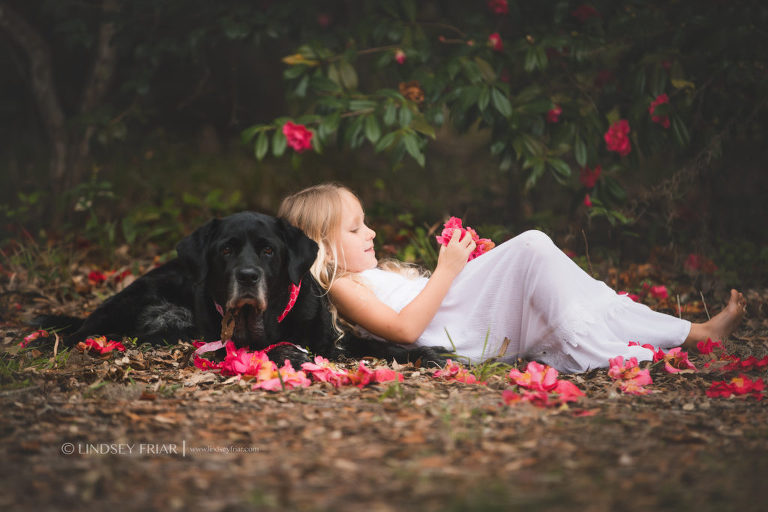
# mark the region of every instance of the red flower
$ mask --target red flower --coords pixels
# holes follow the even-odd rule
[[[557,123],[562,112],[562,108],[558,105],[554,105],[554,107],[548,111],[547,116],[547,122],[552,123]]]
[[[663,285],[659,285],[655,286],[651,286],[649,291],[650,295],[658,300],[662,300],[668,298],[669,294],[667,288]]]
[[[494,51],[503,51],[503,44],[499,33],[491,33],[488,38],[488,43]]]
[[[312,144],[311,141],[314,133],[310,131],[303,125],[298,125],[288,121],[283,126],[282,130],[287,140],[288,145],[290,146],[299,153],[311,148]]]
[[[106,277],[101,271],[93,271],[89,272],[87,279],[91,285],[95,285],[103,283],[106,279]]]
[[[733,377],[730,382],[720,381],[714,381],[706,392],[707,396],[712,398],[719,397],[729,398],[732,395],[749,395],[760,401],[763,397],[764,382],[762,378],[757,378],[753,380],[741,373],[738,377]]]
[[[631,145],[628,136],[630,128],[628,121],[622,119],[612,124],[604,136],[606,146],[609,151],[614,151],[618,153],[622,156],[625,156],[629,154],[631,150]]]
[[[487,4],[489,9],[494,13],[500,15],[506,15],[508,12],[508,4],[507,0],[488,0]]]
[[[401,49],[397,49],[395,52],[395,59],[397,63],[401,65],[405,62],[406,58],[406,56],[405,52]]]
[[[714,342],[708,337],[707,340],[698,342],[697,347],[698,351],[702,354],[709,354],[713,352],[715,348],[723,349],[723,345],[721,341]]]
[[[669,103],[669,99],[667,94],[663,93],[651,102],[649,109],[649,113],[651,114],[653,122],[660,124],[665,128],[670,128],[670,121],[668,115],[654,115],[656,108],[660,105]]]
[[[585,187],[589,189],[594,188],[601,174],[602,170],[601,166],[597,165],[591,170],[587,167],[582,168],[580,173],[579,180]]]
[[[583,203],[587,208],[591,208],[592,206],[593,205],[589,194],[586,194],[584,198]]]
[[[24,348],[32,342],[40,337],[48,337],[49,333],[45,330],[38,330],[24,337],[22,342],[18,343],[20,347]]]
[[[584,22],[591,18],[597,18],[601,17],[600,13],[593,7],[588,5],[583,4],[578,7],[571,12],[571,15],[576,18],[581,22]]]
[[[112,340],[108,340],[103,336],[95,338],[89,338],[84,341],[86,342],[80,342],[76,345],[78,349],[84,352],[92,350],[101,354],[105,354],[114,350],[124,352],[125,348],[122,343]]]

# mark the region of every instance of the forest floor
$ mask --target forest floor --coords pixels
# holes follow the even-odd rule
[[[765,480],[768,473],[768,401],[745,396],[709,398],[706,393],[712,382],[734,378],[706,365],[709,355],[689,354],[697,372],[670,374],[659,364],[652,366],[652,394],[637,396],[622,394],[605,368],[561,377],[575,383],[586,395],[577,402],[557,407],[538,407],[528,403],[506,404],[501,394],[510,384],[504,375],[491,375],[484,386],[434,378],[435,369],[393,365],[404,377],[403,382],[335,388],[323,383],[284,392],[253,391],[241,381],[198,369],[190,364],[191,345],[151,347],[126,344],[127,350],[99,356],[74,350],[20,349],[18,344],[29,331],[24,322],[34,312],[85,313],[111,292],[75,271],[70,284],[82,298],[56,298],[62,283],[38,280],[7,270],[1,283],[0,359],[0,509],[5,510],[361,510],[570,510],[591,511],[698,510],[765,511]],[[746,320],[726,343],[726,351],[743,358],[768,354],[768,290],[745,289],[750,308]],[[687,319],[706,319],[701,307],[691,307]],[[751,379],[767,377],[764,368],[746,372]],[[696,294],[689,292],[683,306],[695,305]]]

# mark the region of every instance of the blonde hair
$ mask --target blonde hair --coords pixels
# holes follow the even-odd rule
[[[350,194],[361,203],[359,197],[347,187],[336,183],[325,183],[306,188],[283,199],[276,215],[297,227],[318,244],[318,251],[316,259],[310,269],[313,276],[327,292],[337,278],[344,277],[348,273],[338,264],[345,256],[339,254],[336,248],[341,231],[343,196],[345,192]],[[380,268],[402,274],[411,279],[425,274],[424,271],[413,265],[390,259],[378,263]],[[340,332],[338,325],[339,321],[347,325],[339,316],[336,308],[331,301],[330,306],[334,327]],[[366,285],[353,275],[351,277],[361,284]]]
[[[318,244],[318,253],[315,261],[309,270],[322,287],[328,291],[339,274],[339,255],[336,249],[340,232],[342,205],[342,193],[346,191],[356,197],[357,196],[344,186],[333,183],[326,183],[307,188],[285,198],[280,205],[277,215],[300,229],[310,238]]]

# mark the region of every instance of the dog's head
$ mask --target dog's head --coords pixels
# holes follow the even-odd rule
[[[260,347],[264,340],[264,315],[279,315],[286,305],[292,284],[298,285],[315,260],[318,245],[296,228],[281,219],[254,212],[241,212],[222,219],[214,219],[181,241],[177,246],[178,258],[185,264],[210,300],[235,322],[232,338],[236,345]]]

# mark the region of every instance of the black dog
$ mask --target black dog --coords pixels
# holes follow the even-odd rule
[[[310,360],[297,346],[306,347],[310,353],[330,358],[371,356],[403,362],[420,360],[424,363],[443,363],[442,348],[406,347],[375,340],[358,338],[347,332],[340,340],[333,327],[326,294],[309,272],[318,250],[317,244],[297,228],[278,218],[254,212],[241,212],[222,219],[213,219],[177,244],[178,257],[144,275],[105,302],[84,320],[51,316],[38,318],[39,327],[61,326],[69,322],[64,343],[73,344],[95,334],[114,338],[131,337],[154,344],[196,340],[212,341],[220,339],[223,329],[238,347],[261,349],[282,341],[292,342],[293,346],[281,345],[270,350],[270,359],[282,363],[287,357],[294,365]]]

